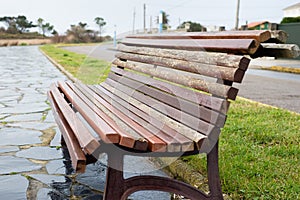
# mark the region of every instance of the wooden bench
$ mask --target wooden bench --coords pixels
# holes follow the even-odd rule
[[[104,199],[111,200],[125,199],[132,193],[139,190],[159,190],[179,194],[191,199],[223,199],[218,168],[218,140],[221,130],[225,123],[229,105],[236,98],[238,91],[232,83],[241,83],[250,61],[243,53],[255,57],[262,49],[261,42],[271,38],[271,33],[263,31],[256,32],[227,32],[216,34],[198,33],[155,35],[136,35],[125,38],[120,44],[108,78],[102,83],[98,85],[86,85],[79,82],[61,81],[52,85],[48,95],[56,121],[61,131],[71,157],[73,167],[78,172],[83,172],[87,163],[94,162],[102,152],[108,154],[108,162]],[[163,157],[178,157],[201,153],[207,154],[207,163],[209,195],[187,184],[170,178],[150,176],[139,176],[123,179],[123,159],[125,155]]]

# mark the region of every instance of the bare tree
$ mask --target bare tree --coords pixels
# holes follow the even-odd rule
[[[100,39],[103,31],[103,27],[107,24],[106,23],[102,17],[97,17],[94,19],[95,23],[99,26],[99,31]]]

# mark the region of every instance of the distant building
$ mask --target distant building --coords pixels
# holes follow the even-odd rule
[[[247,24],[248,29],[251,30],[269,30],[271,29],[272,23],[271,23],[267,21],[263,21],[259,22],[254,22]]]
[[[284,9],[283,8],[284,16],[285,17],[296,17],[300,16],[300,3],[296,3],[298,4],[295,4]]]

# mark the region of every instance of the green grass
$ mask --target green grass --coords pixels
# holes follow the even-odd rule
[[[94,84],[102,82],[106,78],[108,73],[110,69],[110,63],[100,60],[88,57],[86,55],[74,53],[63,49],[56,45],[45,45],[39,48],[62,66],[75,77],[80,80],[84,83],[89,84]]]
[[[224,193],[235,199],[300,199],[300,115],[281,109],[274,108],[238,98],[231,106],[226,124],[222,131],[220,138],[220,174]],[[75,54],[52,45],[42,46],[42,50],[62,65],[67,70],[80,79],[87,83],[96,83],[103,80],[107,76],[109,63],[87,58],[83,55]],[[205,157],[197,155],[183,158],[192,168],[206,175]],[[100,79],[98,74],[102,74]]]
[[[261,105],[256,103],[239,99],[232,103],[226,124],[222,131],[220,138],[220,174],[222,181],[223,192],[230,195],[234,199],[300,199],[300,115],[284,110]],[[205,174],[206,167],[203,156],[189,156],[182,159],[195,169]]]

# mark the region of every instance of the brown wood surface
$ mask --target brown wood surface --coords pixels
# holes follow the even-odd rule
[[[268,43],[286,43],[288,38],[288,34],[284,31],[280,30],[274,30],[276,31],[271,31],[271,38],[268,40],[264,42]]]
[[[209,82],[203,79],[192,77],[194,76],[189,76],[185,74],[179,74],[178,72],[170,71],[172,70],[153,68],[146,68],[140,65],[132,63],[125,62],[118,59],[113,61],[113,64],[132,70],[150,75],[154,77],[162,79],[178,84],[210,93],[224,98],[228,98],[234,100],[236,97],[238,90],[238,89],[224,85],[215,83]]]
[[[195,62],[200,63],[211,65],[221,66],[233,68],[238,68],[242,70],[246,71],[251,60],[243,56],[233,55],[229,55],[225,53],[204,52],[202,51],[191,51],[168,49],[154,48],[142,47],[128,46],[121,44],[118,45],[118,50],[122,52],[132,53],[138,55],[143,55],[156,56],[164,58],[174,59],[178,60]]]
[[[226,115],[229,105],[230,102],[225,100],[202,93],[185,88],[170,84],[169,83],[158,80],[148,77],[126,71],[115,67],[111,67],[111,71],[117,74],[119,74],[130,79],[140,82],[141,81],[141,79],[144,84],[149,85],[162,91],[169,94],[186,100],[206,107]],[[198,114],[195,115],[198,116]]]
[[[154,87],[141,82],[136,81],[123,76],[119,76],[111,72],[108,77],[119,83],[121,87],[122,86],[126,85],[131,88],[148,96],[168,105],[177,109],[184,113],[209,122],[219,127],[223,127],[226,117],[222,114],[195,103],[186,100],[181,98],[182,97],[172,95]]]
[[[91,88],[94,92],[98,94],[117,109],[121,112],[125,114],[133,120],[141,125],[154,134],[159,132],[158,137],[163,134],[164,134],[174,139],[165,142],[170,145],[167,146],[169,152],[175,152],[180,150],[183,151],[193,151],[194,149],[193,141],[185,137],[156,118],[153,117],[147,113],[139,109],[128,102],[115,95],[111,92],[100,86],[91,86]]]
[[[129,119],[128,117],[121,113],[117,113],[119,118],[126,122],[130,127],[134,129],[140,134],[139,138],[135,139],[138,141],[144,141],[145,139],[149,141],[150,150],[154,151],[165,151],[166,149],[166,144],[161,140],[155,136],[144,129],[138,124]],[[95,105],[95,101],[97,101],[108,108],[109,109],[113,108],[107,104],[104,100],[97,96],[95,96],[91,98],[91,102],[92,100],[94,105]],[[103,124],[93,125],[93,124],[95,120],[98,124],[100,119],[98,117],[94,117],[94,121],[90,121],[88,118],[88,120],[92,127],[96,126],[95,128],[97,131],[98,127],[101,127],[101,129]],[[94,111],[99,112],[97,113],[89,113],[90,115],[95,116],[95,114],[99,115],[97,114],[105,115],[104,113],[92,105]],[[124,132],[123,134],[127,136],[128,137],[133,138],[136,136],[130,136],[130,134]],[[83,97],[84,94],[79,92],[80,96],[85,100],[89,100]],[[107,142],[105,143],[109,143],[112,141],[109,141],[103,140]],[[135,147],[133,142],[131,147]],[[85,111],[88,110],[87,106],[86,108],[85,106]],[[144,149],[136,149],[139,150],[146,150]],[[72,92],[68,92],[69,95]],[[115,111],[113,109],[109,111]],[[118,144],[120,143],[118,142],[114,142]]]
[[[111,109],[112,112],[120,117],[120,119],[133,129],[136,131],[148,141],[150,150],[154,152],[162,152],[166,151],[168,147],[172,149],[174,149],[175,146],[179,146],[181,144],[176,140],[175,140],[167,135],[160,131],[155,134],[152,133],[146,129],[140,124],[135,121],[135,119],[130,118],[129,113],[130,112],[127,112],[123,113],[116,109]],[[103,89],[105,88],[98,87],[98,92],[99,94],[99,90],[103,92]],[[113,106],[108,105],[106,104],[108,103],[103,102],[106,106],[111,108]],[[103,96],[103,93],[102,94],[101,96]]]
[[[215,126],[199,119],[193,116],[187,114],[181,111],[163,103],[144,94],[136,91],[124,85],[121,85],[114,81],[109,79],[107,79],[105,83],[106,83],[115,88],[117,86],[119,90],[128,94],[131,94],[131,98],[132,97],[148,106],[169,117],[205,135],[209,135],[212,130]]]
[[[116,131],[120,136],[120,140],[119,144],[126,147],[131,148],[133,148],[135,144],[135,138],[130,135],[119,128],[119,126],[108,116],[106,112],[102,111],[99,107],[96,101],[97,96],[92,94],[87,90],[87,86],[86,86],[82,84],[81,83],[79,87],[79,83],[75,85],[71,82],[67,82],[68,86],[84,101],[95,113],[95,115],[97,115],[100,117]],[[146,150],[144,149],[138,149],[141,150]]]
[[[258,41],[259,42],[264,42],[270,39],[271,35],[270,31],[262,30],[249,30],[245,31],[230,31],[208,32],[195,32],[177,33],[155,34],[139,34],[127,36],[128,38],[149,39],[254,39]]]
[[[203,134],[200,133],[169,117],[161,113],[141,102],[140,102],[134,98],[131,97],[130,94],[127,94],[111,86],[104,82],[100,84],[103,87],[107,90],[109,91],[113,91],[113,94],[116,95],[126,101],[143,111],[150,114],[152,117],[160,119],[164,123],[169,126],[176,130],[178,132],[182,134],[186,137],[192,140],[197,144],[201,144],[203,139],[207,137]]]
[[[101,118],[96,114],[94,112],[86,103],[67,86],[66,83],[59,81],[61,82],[58,82],[59,86],[74,107],[85,119],[96,132],[104,142],[109,143],[116,143],[118,144],[120,139],[120,135],[108,124]],[[85,137],[89,137],[79,131],[78,130],[80,136]],[[79,142],[82,140],[78,138]]]
[[[99,104],[103,105],[104,106],[111,112],[117,116],[118,116],[119,120],[121,120],[138,133],[138,134],[130,136],[135,139],[136,142],[142,142],[145,144],[149,143],[149,147],[151,151],[165,151],[165,147],[166,145],[164,141],[158,138],[143,128],[143,127],[132,120],[126,115],[124,113],[120,112],[116,109],[110,104],[103,99],[103,97],[98,95],[93,95],[95,96],[90,99],[92,99],[95,105],[100,106]],[[91,89],[87,87],[84,91],[89,93],[93,93]],[[146,148],[140,149],[135,149],[138,150],[144,151],[147,150],[148,145],[142,145]],[[133,146],[134,147],[141,147],[141,143],[137,145]],[[119,124],[114,122],[114,123],[117,127]],[[125,134],[130,135],[130,132]],[[146,139],[147,143],[144,143]]]
[[[299,57],[300,53],[300,49],[299,49],[298,45],[292,44],[280,44],[268,43],[265,43],[261,44],[263,48],[261,52],[260,53],[261,56],[268,56],[278,58],[289,58],[291,59]]]
[[[210,77],[222,79],[240,83],[242,80],[244,76],[245,71],[243,70],[238,69],[234,68],[229,68],[215,65],[211,65],[200,63],[185,61],[167,58],[158,57],[158,56],[139,55],[128,53],[117,53],[115,56],[121,60],[127,60],[143,63],[161,66],[170,68],[184,71],[198,74]]]
[[[53,96],[53,98],[57,104],[58,107],[64,115],[66,120],[73,131],[81,147],[85,152],[86,153],[91,155],[100,145],[100,144],[97,140],[89,131],[80,120],[78,117],[69,105],[65,100],[59,91],[57,87],[53,84],[51,86],[51,92]]]
[[[195,124],[201,125],[199,124],[203,123],[198,120],[204,121],[210,123],[219,127],[223,127],[225,120],[225,115],[216,112],[205,108],[195,104],[189,104],[185,101],[181,101],[176,97],[168,95],[158,90],[156,90],[143,84],[135,82],[129,79],[125,78],[112,74],[108,76],[113,80],[107,79],[106,83],[114,84],[115,87],[122,88],[121,90],[127,93],[131,94],[131,96],[149,105],[150,107],[154,105],[155,106],[161,107],[161,111],[179,121],[182,120],[186,121],[186,124],[192,124],[197,125]],[[185,112],[186,110],[191,112],[194,111],[192,114]],[[192,107],[186,107],[190,105]],[[199,128],[193,127],[191,127],[197,129]]]
[[[219,40],[213,39],[174,39],[163,40],[155,39],[152,40],[146,39],[125,38],[120,43],[131,46],[163,48],[170,49],[190,50],[197,51],[210,51],[227,53],[236,54],[248,54],[250,55],[255,54],[259,47],[259,42],[253,39],[217,39]]]
[[[79,144],[77,139],[68,123],[65,119],[64,115],[63,114],[59,109],[53,97],[51,92],[50,91],[46,94],[48,94],[48,99],[51,105],[53,112],[54,117],[57,124],[61,131],[62,135],[63,138],[67,146],[69,154],[71,158],[73,170],[74,168],[76,172],[82,173],[85,171],[86,165],[86,157],[81,148]]]

